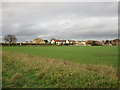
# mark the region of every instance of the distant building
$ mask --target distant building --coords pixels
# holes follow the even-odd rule
[[[86,46],[86,41],[77,41],[75,45],[78,46]]]
[[[56,43],[56,39],[54,38],[53,37],[50,41],[51,44],[55,44]]]
[[[45,41],[40,38],[35,38],[32,42],[32,43],[37,44],[45,44]]]
[[[92,46],[94,42],[93,40],[87,40],[86,43],[87,46]]]
[[[51,42],[51,44],[57,44],[61,41],[60,40],[52,39]]]
[[[66,40],[66,44],[76,44],[76,41],[74,40]]]
[[[61,44],[64,45],[66,44],[66,40],[60,40]]]
[[[100,46],[101,46],[105,45],[104,41],[96,41],[96,44]]]
[[[104,42],[102,41],[97,41],[91,40],[87,40],[86,43],[87,46],[100,46],[104,45]]]
[[[61,40],[56,40],[55,39],[56,45],[62,45],[62,44]]]
[[[71,45],[76,44],[76,41],[74,40],[58,40],[54,38],[52,38],[50,42],[51,44],[62,45],[67,45],[65,44],[69,45],[73,44]]]
[[[120,45],[120,39],[113,39],[115,40],[111,41],[113,45]]]

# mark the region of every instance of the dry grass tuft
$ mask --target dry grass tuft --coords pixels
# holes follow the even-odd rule
[[[40,71],[42,72],[38,72],[38,73],[34,75],[40,79],[42,79],[45,74],[45,72],[44,71]]]
[[[6,72],[10,69],[7,68],[2,68],[2,72]]]
[[[10,79],[12,81],[18,80],[22,79],[22,74],[21,74],[18,72],[14,74]]]
[[[117,77],[117,69],[113,68],[112,66],[102,65],[98,65],[88,64],[90,65],[86,65],[85,68],[86,70],[91,71],[102,74],[107,75],[109,75],[113,77]]]

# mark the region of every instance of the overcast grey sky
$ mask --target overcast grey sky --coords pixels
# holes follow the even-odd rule
[[[28,40],[28,41],[32,40],[37,37],[39,37],[43,39],[47,39],[49,40],[54,37],[58,39],[67,39],[86,40],[91,39],[95,40],[99,40],[112,39],[117,38],[118,34],[118,3],[116,2],[96,2],[98,3],[92,2],[85,2],[87,3],[79,2],[30,2],[5,2],[3,3],[2,4],[2,36],[10,34],[16,35],[18,39],[18,41],[24,41]]]

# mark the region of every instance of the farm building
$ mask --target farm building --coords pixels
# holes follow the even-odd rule
[[[35,38],[32,42],[32,43],[37,44],[45,44],[45,41],[40,38]]]

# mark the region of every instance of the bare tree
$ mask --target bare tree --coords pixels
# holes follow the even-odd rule
[[[12,44],[10,43],[14,43],[18,40],[17,39],[14,35],[7,35],[4,37],[4,41],[9,43]]]

